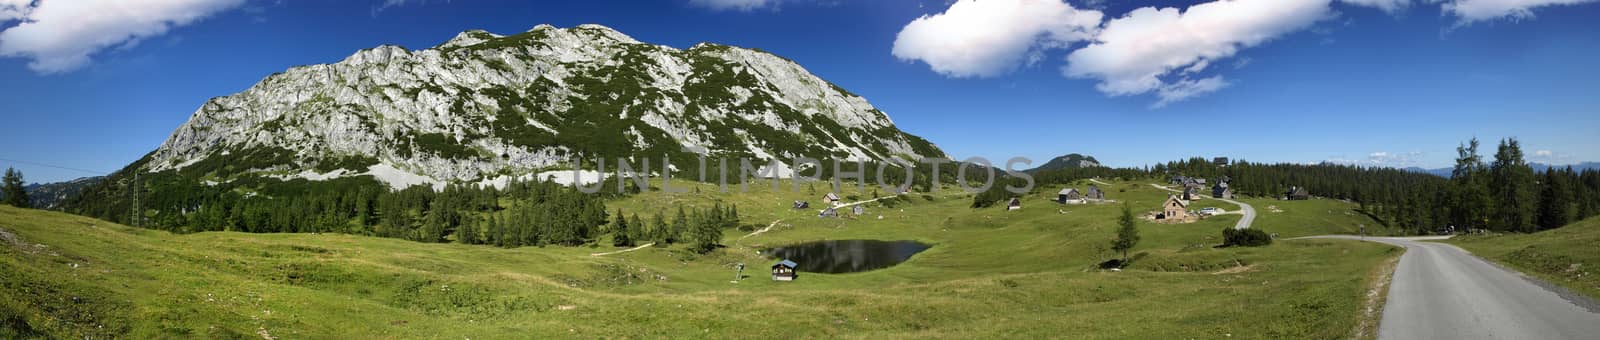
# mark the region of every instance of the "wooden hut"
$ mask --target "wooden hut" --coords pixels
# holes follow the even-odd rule
[[[1187,209],[1188,203],[1175,195],[1169,195],[1169,198],[1164,202],[1162,214],[1158,216],[1158,219],[1182,219],[1187,218]]]
[[[1073,188],[1065,188],[1058,192],[1058,197],[1057,202],[1065,204],[1070,203],[1080,203],[1082,198],[1080,193],[1077,189]]]
[[[831,191],[824,196],[822,198],[823,203],[828,204],[835,204],[840,202],[840,197]]]
[[[797,263],[787,259],[785,259],[777,263],[772,266],[772,279],[775,281],[793,281],[796,277]]]
[[[1095,185],[1091,185],[1087,192],[1086,199],[1096,201],[1101,201],[1105,199],[1105,192],[1099,188]]]
[[[818,217],[828,218],[837,217],[839,216],[837,211],[835,207],[830,207],[823,210],[819,213]]]
[[[1295,186],[1297,187],[1291,187],[1290,190],[1286,193],[1285,198],[1287,200],[1307,200],[1311,197],[1305,188]]]
[[[1016,210],[1021,209],[1022,205],[1019,198],[1013,198],[1009,199],[1008,207],[1008,211],[1011,210]]]
[[[1185,201],[1190,201],[1197,200],[1201,198],[1200,191],[1199,187],[1193,186],[1187,186],[1183,191],[1179,198]]]
[[[1213,186],[1212,191],[1212,197],[1222,199],[1230,199],[1234,197],[1229,186],[1228,182],[1223,181],[1219,181]]]

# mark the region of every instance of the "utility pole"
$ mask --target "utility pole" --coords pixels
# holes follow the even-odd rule
[[[133,195],[131,220],[135,227],[141,227],[142,213],[139,200],[139,173],[135,171],[134,176],[134,180],[131,186]]]

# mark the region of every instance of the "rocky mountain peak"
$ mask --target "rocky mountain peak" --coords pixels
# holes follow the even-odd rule
[[[175,171],[221,183],[245,177],[318,180],[370,174],[397,187],[420,183],[474,182],[562,167],[575,157],[629,157],[680,154],[683,147],[702,147],[717,156],[764,159],[798,157],[883,160],[892,157],[945,156],[929,142],[898,130],[887,116],[862,98],[808,72],[796,62],[764,51],[714,44],[700,44],[688,50],[644,43],[600,24],[561,29],[542,24],[526,32],[504,36],[480,30],[465,31],[436,47],[414,51],[390,45],[361,50],[337,63],[298,67],[267,77],[246,91],[210,100],[140,165],[147,172]]]

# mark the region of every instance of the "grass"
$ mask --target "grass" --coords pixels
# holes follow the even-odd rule
[[[1591,218],[1555,229],[1529,234],[1502,234],[1458,236],[1447,241],[1463,248],[1482,258],[1497,262],[1593,298],[1600,299],[1600,278],[1591,272],[1600,266],[1600,231],[1600,218]]]
[[[412,338],[688,337],[1213,338],[1331,338],[1348,336],[1361,324],[1361,305],[1373,268],[1399,254],[1399,249],[1377,244],[1334,240],[1296,240],[1255,248],[1217,248],[1221,230],[1236,223],[1238,216],[1221,216],[1186,225],[1138,224],[1143,238],[1131,267],[1119,273],[1093,269],[1111,254],[1103,247],[1114,234],[1118,204],[1062,206],[1047,201],[1055,190],[1025,197],[1023,210],[970,209],[971,196],[948,189],[925,199],[919,194],[892,208],[870,203],[863,218],[822,219],[788,207],[795,198],[819,203],[803,186],[799,193],[770,190],[723,194],[701,187],[700,193],[647,193],[609,203],[615,209],[647,211],[683,204],[737,203],[747,223],[764,225],[783,219],[772,231],[738,241],[746,233],[727,230],[726,248],[700,256],[670,246],[599,257],[588,255],[615,247],[495,248],[328,234],[255,234],[212,232],[178,235],[52,212],[0,208],[0,229],[12,234],[0,243],[0,336],[169,338],[173,337]],[[804,274],[798,282],[778,283],[765,279],[764,267],[773,260],[755,254],[761,247],[815,240],[857,238],[918,240],[936,245],[899,266],[853,274]],[[1166,194],[1139,182],[1102,186],[1111,198],[1154,211]],[[732,264],[748,263],[747,279],[734,285]]]
[[[1309,200],[1291,201],[1268,198],[1243,198],[1238,200],[1251,205],[1257,210],[1257,218],[1253,223],[1255,227],[1271,233],[1276,233],[1283,238],[1320,235],[1347,234],[1353,235],[1359,233],[1364,224],[1367,235],[1399,235],[1400,230],[1385,227],[1382,223],[1361,212],[1357,204],[1338,200],[1318,198]],[[1279,213],[1270,208],[1276,208]]]

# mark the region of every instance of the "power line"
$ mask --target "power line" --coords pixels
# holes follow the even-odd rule
[[[73,171],[98,175],[109,175],[111,172],[92,170],[54,165],[36,162],[11,159],[4,158],[0,158],[0,161],[4,161],[52,168]]]

